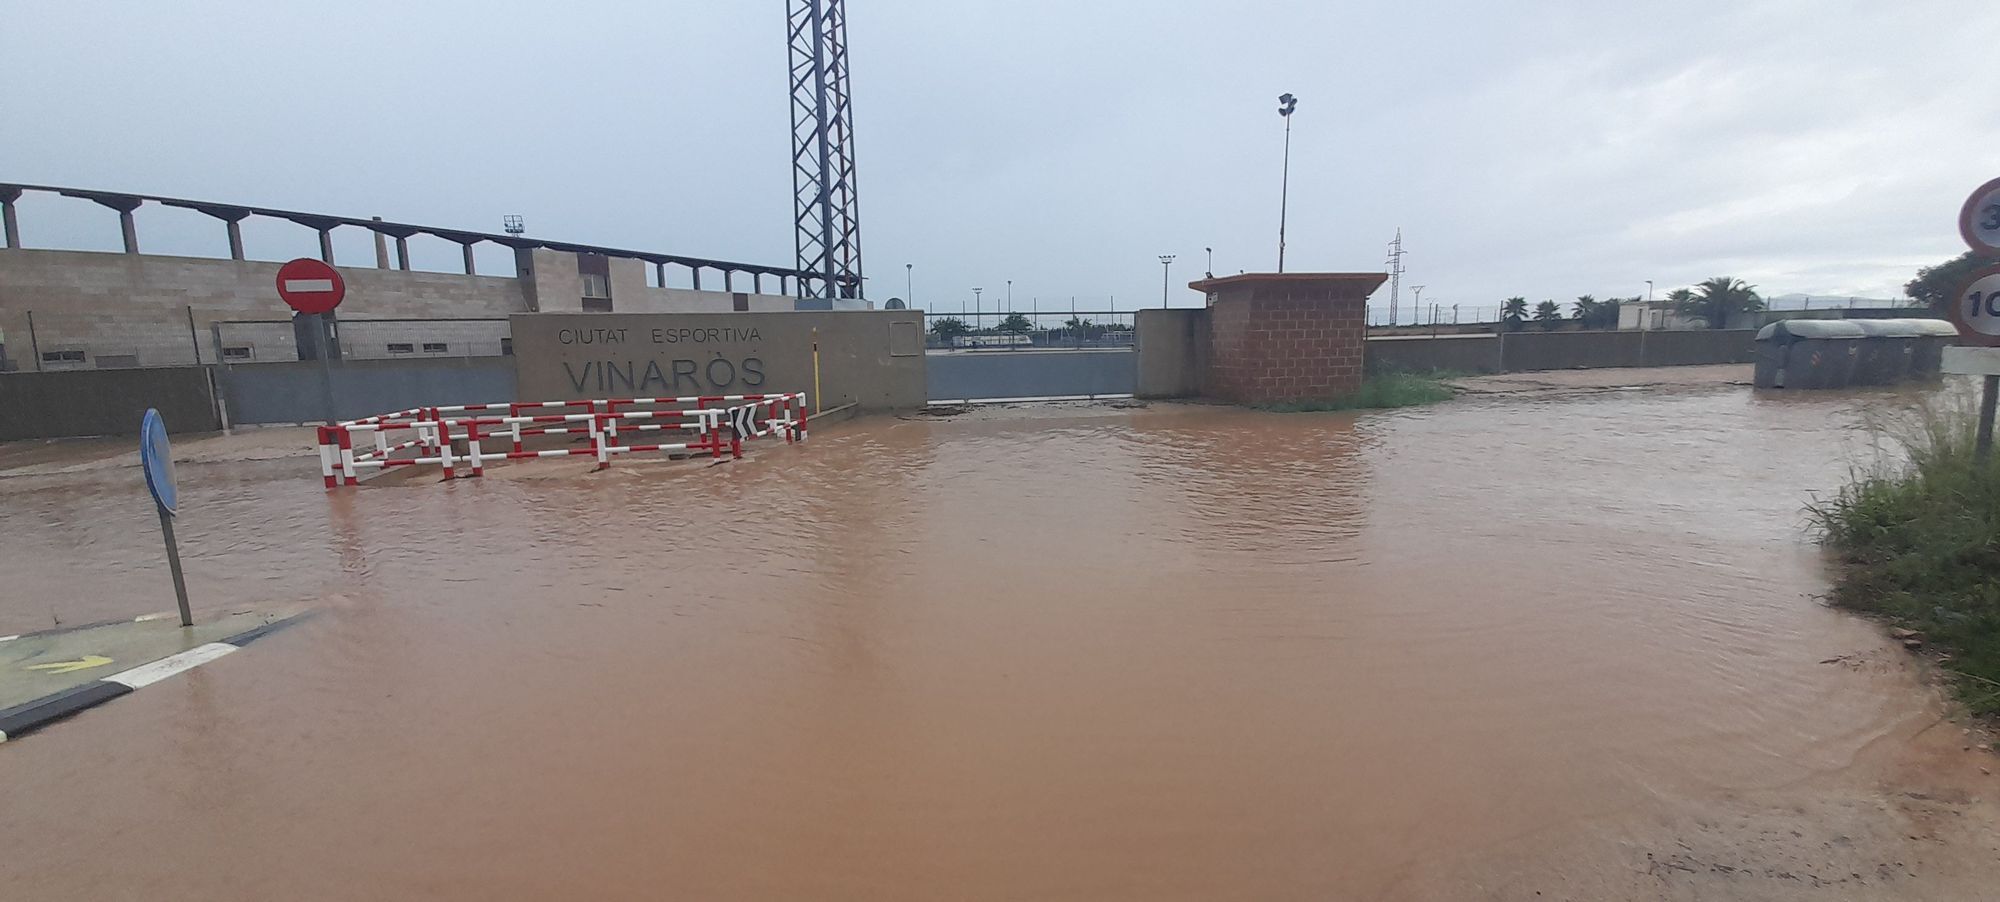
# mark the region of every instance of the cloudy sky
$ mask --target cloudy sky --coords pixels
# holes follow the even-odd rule
[[[1381,271],[1388,239],[1404,230],[1408,286],[1423,284],[1425,304],[1637,294],[1728,273],[1769,293],[1894,296],[1916,267],[1958,254],[1955,211],[1972,187],[2000,173],[2000,102],[1991,58],[2000,41],[2000,5],[1983,0],[1384,3],[1266,0],[1167,4],[1078,0],[849,0],[864,256],[872,298],[904,295],[907,262],[919,306],[955,310],[974,286],[1027,298],[1158,304],[1162,253],[1176,253],[1174,303],[1199,303],[1184,287],[1212,246],[1217,273],[1274,268],[1282,127],[1274,96],[1295,92],[1288,269]],[[793,260],[784,2],[506,3],[0,2],[0,181],[94,187],[498,231],[502,214],[521,212],[535,236],[784,265]],[[32,198],[21,205],[28,245],[115,249],[113,214],[80,201]],[[221,255],[220,226],[197,214],[147,208],[139,216],[147,252]],[[251,256],[278,259],[313,251],[310,232],[280,224],[251,232]],[[453,269],[455,245],[423,246],[420,266]],[[369,259],[367,236],[343,237],[343,259]],[[506,272],[507,255],[489,248],[481,267]]]

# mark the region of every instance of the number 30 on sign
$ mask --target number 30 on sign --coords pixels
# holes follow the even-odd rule
[[[1961,209],[1959,225],[1962,236],[1975,253],[1992,255],[2000,252],[2000,179],[1994,179],[1976,189]]]
[[[1974,273],[1972,280],[1959,292],[1952,306],[1952,317],[1965,343],[1991,346],[2000,345],[2000,266],[1985,268]]]

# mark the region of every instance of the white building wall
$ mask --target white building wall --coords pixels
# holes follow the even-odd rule
[[[290,311],[275,293],[278,263],[58,250],[0,249],[0,342],[15,369],[34,370],[41,362],[30,340],[29,313],[38,352],[81,351],[83,361],[46,363],[48,369],[97,367],[107,362],[150,366],[216,362],[210,325],[221,322],[225,347],[249,347],[254,361],[297,360]],[[542,294],[540,310],[580,310],[580,289],[574,254],[537,249],[519,261],[532,267],[529,279],[338,266],[349,291],[339,311],[343,354],[364,359],[398,356],[387,349],[390,343],[410,343],[419,357],[424,343],[443,343],[447,349],[427,356],[497,356],[507,335],[507,315],[532,311],[530,286]],[[614,309],[618,312],[728,312],[736,308],[732,293],[646,286],[640,260],[612,259]],[[786,295],[745,294],[749,311],[793,311],[794,299]]]

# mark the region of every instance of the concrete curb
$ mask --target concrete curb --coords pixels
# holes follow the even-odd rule
[[[82,711],[234,652],[251,642],[308,618],[312,612],[305,612],[259,626],[216,642],[207,643],[100,679],[15,706],[0,710],[0,744]]]

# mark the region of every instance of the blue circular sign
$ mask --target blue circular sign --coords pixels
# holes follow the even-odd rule
[[[147,487],[159,508],[170,514],[177,512],[177,488],[174,465],[166,427],[157,410],[149,408],[144,415],[140,447],[140,457]]]

